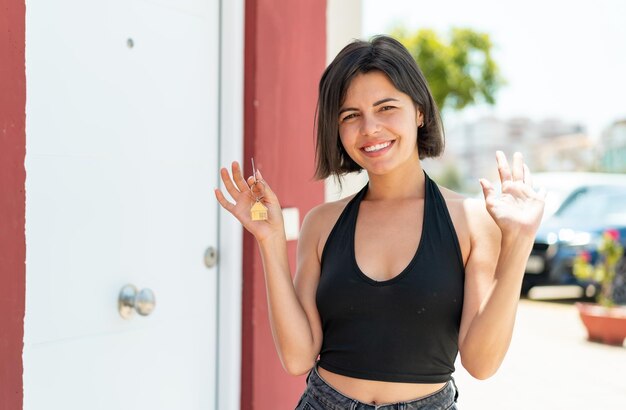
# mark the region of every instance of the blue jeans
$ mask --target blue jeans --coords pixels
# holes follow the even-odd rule
[[[307,378],[307,386],[295,410],[399,410],[457,410],[456,401],[459,394],[453,379],[447,382],[446,385],[436,392],[422,398],[407,402],[403,402],[381,405],[372,405],[363,403],[344,395],[336,390],[324,381],[318,373],[316,364],[310,372]]]

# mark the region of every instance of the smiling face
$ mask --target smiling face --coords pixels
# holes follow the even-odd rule
[[[349,156],[370,174],[381,175],[402,167],[414,165],[420,161],[417,146],[417,126],[423,122],[423,116],[409,96],[395,88],[393,84],[385,74],[379,71],[371,71],[357,76],[351,81],[339,114],[339,132],[342,145]]]

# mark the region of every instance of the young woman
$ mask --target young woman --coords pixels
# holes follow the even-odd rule
[[[281,209],[277,197],[259,172],[245,180],[238,164],[232,163],[232,180],[227,169],[221,169],[221,178],[234,203],[227,200],[219,189],[215,190],[217,200],[255,236],[263,258],[271,326],[277,351],[285,369],[294,376],[309,373],[306,388],[297,409],[396,409],[456,408],[457,391],[451,376],[457,352],[468,372],[480,380],[492,376],[501,364],[510,343],[525,265],[543,212],[545,192],[533,191],[530,172],[520,153],[515,153],[511,167],[502,151],[495,153],[503,192],[497,194],[489,181],[480,180],[486,202],[467,198],[435,184],[421,168],[420,159],[441,155],[444,143],[439,114],[422,73],[406,49],[391,37],[377,36],[369,42],[355,41],[344,48],[326,70],[320,81],[318,109],[317,177],[339,176],[351,171],[366,170],[370,181],[357,195],[335,202],[322,204],[310,211],[303,221],[298,247],[295,281],[291,281]],[[268,209],[268,220],[252,221],[249,209],[258,197]]]

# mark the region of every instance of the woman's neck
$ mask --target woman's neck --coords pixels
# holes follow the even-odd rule
[[[408,166],[383,175],[375,175],[368,172],[369,184],[367,195],[367,200],[393,200],[415,198],[423,198],[424,194],[425,176],[420,161],[416,162]]]

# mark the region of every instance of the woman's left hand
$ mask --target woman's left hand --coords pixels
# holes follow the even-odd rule
[[[513,166],[511,170],[505,155],[502,151],[497,151],[496,156],[501,182],[502,192],[498,195],[492,184],[486,179],[480,179],[487,210],[502,232],[503,237],[514,237],[520,235],[534,237],[543,215],[546,192],[543,187],[538,191],[533,190],[531,174],[528,166],[524,164],[522,154],[517,151],[513,157]]]

